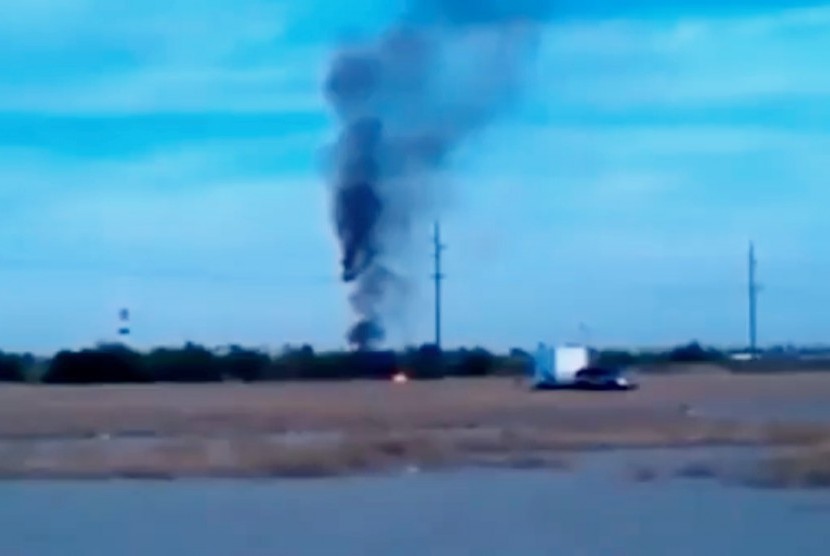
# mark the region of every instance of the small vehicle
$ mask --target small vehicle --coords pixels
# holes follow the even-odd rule
[[[613,391],[632,390],[638,387],[624,376],[623,368],[600,365],[593,351],[584,346],[568,345],[553,347],[540,343],[529,366],[529,372],[531,379],[531,389],[536,390],[580,390]]]
[[[624,376],[623,370],[618,368],[610,367],[590,366],[577,372],[575,376],[574,389],[589,390],[632,390],[637,388],[637,385]]]

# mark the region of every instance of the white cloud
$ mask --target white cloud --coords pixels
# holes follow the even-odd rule
[[[17,43],[18,47],[38,50],[75,42],[113,47],[138,47],[151,48],[150,52],[175,52],[180,49],[208,56],[278,38],[283,33],[286,18],[290,15],[290,5],[266,0],[245,0],[229,10],[224,2],[213,0],[178,0],[173,2],[158,0],[146,0],[142,2],[113,2],[109,0],[27,0],[19,2],[10,2],[0,5],[0,23],[4,40]],[[51,42],[45,32],[52,36]]]
[[[321,147],[328,134],[321,131],[302,131],[284,134],[275,129],[274,138],[210,139],[191,138],[186,141],[150,143],[141,152],[114,156],[66,155],[59,151],[29,147],[0,147],[0,195],[10,200],[41,202],[43,198],[54,195],[72,196],[81,191],[116,190],[143,191],[157,189],[187,189],[195,185],[210,187],[230,177],[261,175],[263,170],[251,167],[252,162],[265,162],[299,152],[313,153]],[[279,174],[280,170],[266,168],[268,172]],[[299,171],[315,169],[300,166]]]
[[[288,267],[282,271],[285,275],[312,276],[323,273],[329,267],[320,264],[331,247],[324,212],[326,199],[320,185],[305,180],[285,177],[274,181],[251,182],[230,180],[207,189],[192,188],[187,191],[130,193],[116,191],[78,196],[70,200],[44,204],[26,220],[31,241],[65,261],[76,261],[85,264],[101,261],[116,265],[114,270],[121,268],[164,272],[169,269],[231,275],[261,271],[267,275],[279,270],[272,261],[297,261],[297,269]],[[311,250],[321,256],[316,261],[304,261],[302,256]]]
[[[524,217],[536,222],[538,212],[544,210],[563,210],[575,195],[597,196],[602,190],[615,192],[617,200],[623,201],[621,192],[639,188],[641,194],[663,192],[663,196],[652,199],[654,203],[672,204],[681,198],[671,199],[666,192],[681,192],[686,199],[704,199],[711,203],[710,211],[736,202],[734,192],[747,191],[749,204],[756,203],[751,192],[763,192],[763,203],[775,202],[781,204],[789,198],[808,206],[823,202],[828,197],[824,186],[827,169],[822,167],[830,142],[826,135],[819,132],[774,129],[760,126],[716,125],[540,126],[518,124],[500,128],[464,152],[460,185],[461,195],[474,198],[481,187],[463,184],[510,176],[515,199],[505,198],[500,206],[510,207],[526,198],[548,191],[554,207],[521,206],[515,211],[526,211]],[[684,207],[693,211],[695,204]],[[635,201],[642,205],[642,195]]]
[[[798,31],[815,28],[824,29],[830,25],[830,5],[802,8],[796,8],[745,18],[734,25],[739,31],[749,34],[766,34],[771,32],[791,30]]]
[[[20,48],[42,48],[46,46],[56,46],[64,41],[65,36],[73,30],[84,24],[95,0],[10,0],[0,3],[0,44],[13,44]]]
[[[322,50],[317,46],[284,44],[283,37],[293,8],[274,1],[250,0],[228,9],[224,2],[140,2],[115,8],[110,2],[94,0],[79,4],[39,1],[40,9],[31,6],[0,27],[0,68],[5,66],[7,78],[0,87],[0,110],[61,113],[136,113],[160,111],[309,111],[323,108],[319,93],[319,72],[313,69],[321,63]],[[21,30],[18,34],[2,33],[5,24]]]
[[[244,70],[216,68],[185,68],[161,67],[138,70],[124,74],[103,75],[83,82],[69,84],[58,91],[52,86],[0,84],[0,108],[9,111],[62,114],[134,114],[166,112],[186,113],[218,111],[242,113],[247,112],[263,112],[282,113],[323,111],[325,107],[311,74],[303,82],[287,68]],[[300,58],[304,53],[295,53]]]
[[[810,10],[787,10],[762,16],[682,19],[673,21],[624,19],[592,22],[554,24],[548,30],[540,64],[537,88],[531,95],[541,106],[562,103],[620,109],[631,107],[706,105],[713,102],[755,99],[777,95],[830,94],[830,73],[824,71],[824,52],[830,51],[830,7]]]
[[[0,88],[0,109],[73,113],[229,110],[233,111],[324,110],[319,87],[328,44],[286,44],[285,33],[296,17],[305,16],[302,6],[255,0],[246,1],[230,10],[221,2],[137,3],[116,11],[104,0],[78,3],[41,0],[12,19],[21,37],[32,37],[25,45],[13,43],[15,56],[52,49],[46,58],[31,55],[27,72],[18,72]],[[813,8],[739,17],[686,18],[674,20],[619,19],[556,23],[547,29],[536,83],[529,96],[539,106],[586,105],[607,109],[656,106],[683,106],[782,95],[807,94],[821,95],[830,92],[830,74],[824,70],[823,52],[830,51],[830,8]],[[58,68],[48,84],[25,76],[42,73],[47,68]],[[46,5],[60,17],[46,17]],[[110,52],[118,62],[98,58]],[[5,33],[6,40],[24,40]]]
[[[457,265],[478,270],[469,291],[481,291],[521,275],[533,292],[542,286],[537,274],[543,272],[548,287],[574,291],[595,279],[597,288],[612,291],[618,283],[644,295],[652,288],[673,288],[740,287],[741,261],[748,240],[755,239],[775,261],[777,284],[787,287],[798,280],[805,265],[830,267],[830,260],[822,254],[819,241],[830,231],[823,212],[828,200],[827,168],[820,168],[830,144],[822,133],[773,130],[762,127],[718,126],[629,126],[542,127],[516,126],[492,137],[493,142],[474,149],[488,154],[466,175],[458,178],[462,206],[451,214],[449,237],[466,247],[454,256]],[[821,280],[816,278],[808,288],[814,291]]]
[[[156,259],[162,264],[183,260],[213,261],[222,257],[241,259],[254,266],[261,252],[269,251],[278,259],[298,258],[310,248],[324,252],[330,248],[325,186],[316,175],[282,173],[276,170],[252,173],[237,162],[255,151],[276,152],[296,142],[312,144],[315,137],[302,135],[283,140],[193,144],[164,152],[153,152],[129,159],[92,162],[23,150],[5,151],[16,160],[0,167],[0,181],[18,186],[1,190],[8,210],[0,226],[0,242],[6,255],[64,260],[125,260],[125,254],[138,253],[146,263]],[[289,234],[297,241],[284,241]]]

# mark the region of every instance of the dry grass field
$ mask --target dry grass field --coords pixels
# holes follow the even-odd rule
[[[791,468],[810,479],[810,469],[827,464],[830,424],[726,421],[683,410],[713,403],[793,404],[830,402],[830,373],[755,376],[720,373],[686,373],[679,376],[640,376],[641,389],[630,392],[533,392],[509,379],[474,379],[396,384],[380,382],[118,386],[85,387],[7,386],[0,388],[0,475],[10,477],[316,476],[414,467],[432,467],[468,463],[565,468],[572,463],[574,452],[596,448],[750,443],[754,444],[798,446],[804,456],[775,456],[766,469],[780,482]]]

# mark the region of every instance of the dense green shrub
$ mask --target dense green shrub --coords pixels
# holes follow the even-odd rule
[[[32,357],[27,355],[21,356],[0,352],[0,382],[23,382],[26,378],[26,368],[32,365]]]
[[[224,377],[249,382],[259,380],[266,376],[271,365],[271,359],[267,354],[257,351],[247,349],[237,346],[232,346],[227,354],[219,357],[214,363],[219,369],[219,373]]]
[[[180,348],[161,348],[142,354],[121,345],[100,345],[93,349],[60,352],[47,361],[40,362],[30,355],[19,356],[0,353],[0,381],[41,380],[46,383],[69,384],[171,382],[215,382],[227,380],[258,381],[375,379],[387,380],[401,370],[414,379],[438,379],[446,377],[518,376],[527,374],[532,367],[532,356],[522,349],[512,349],[509,355],[497,356],[482,348],[449,350],[444,351],[430,343],[398,353],[390,351],[356,352],[317,352],[309,345],[286,349],[276,356],[235,345],[217,352],[189,342]],[[728,358],[720,351],[693,342],[669,350],[646,352],[630,352],[622,350],[607,350],[599,353],[599,364],[611,366],[635,366],[648,370],[675,369],[677,364],[707,362],[729,363]],[[776,369],[791,360],[776,352],[767,358],[747,364],[748,370],[767,369],[763,364],[774,361]],[[804,359],[802,368],[821,368],[825,362],[810,362]]]
[[[617,367],[623,367],[632,365],[638,362],[638,357],[630,352],[621,350],[606,350],[600,352],[598,358],[598,364],[606,366]]]
[[[159,348],[153,351],[144,358],[146,372],[154,382],[183,382],[187,383],[206,382],[215,382],[223,379],[221,367],[218,363],[218,359],[212,352],[205,348],[188,342],[182,349]]]
[[[702,347],[697,341],[692,343],[674,348],[668,355],[669,362],[691,363],[714,362],[724,359],[724,355],[718,351],[710,348],[709,349]]]
[[[148,382],[151,378],[144,372],[141,355],[121,346],[102,346],[93,350],[83,350],[79,352],[63,351],[54,356],[43,379],[44,383],[59,384],[133,383],[141,383]]]
[[[451,369],[453,375],[461,377],[482,377],[490,374],[493,369],[495,362],[494,356],[489,352],[481,348],[476,348],[470,351],[463,349],[458,351],[453,358],[453,363]]]
[[[408,349],[400,358],[400,368],[411,377],[417,379],[435,379],[445,377],[444,356],[439,347],[433,344],[426,344],[414,349]]]

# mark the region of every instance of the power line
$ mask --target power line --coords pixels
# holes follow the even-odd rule
[[[760,289],[756,279],[757,265],[757,260],[755,254],[754,243],[750,242],[749,246],[748,261],[748,321],[749,345],[751,357],[755,357],[757,353],[757,301],[758,293]]]

